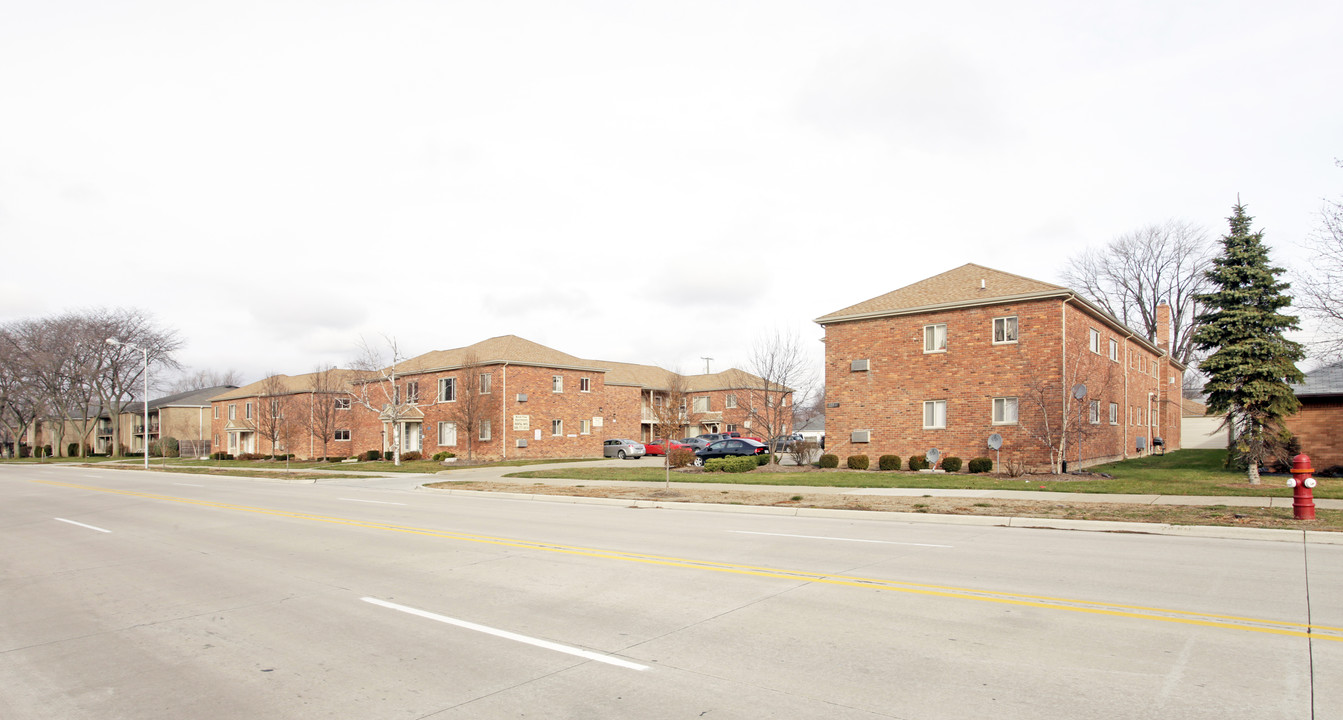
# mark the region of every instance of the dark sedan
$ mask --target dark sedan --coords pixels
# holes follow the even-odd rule
[[[694,462],[695,466],[702,466],[706,460],[715,458],[739,456],[754,456],[768,453],[768,449],[764,444],[757,441],[744,438],[732,438],[714,442],[704,448],[696,449]]]

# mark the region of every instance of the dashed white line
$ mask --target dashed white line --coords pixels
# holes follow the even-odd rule
[[[370,503],[377,504],[400,505],[405,505],[405,503],[382,501],[378,501],[347,498],[338,498],[339,500],[346,501]]]
[[[363,597],[361,600],[372,604],[459,627],[571,655],[628,669],[643,671],[650,669],[648,666],[628,661],[608,655],[571,647],[441,615],[369,597]]]
[[[111,533],[111,531],[109,530],[86,524],[62,518],[54,518],[55,520],[77,526],[105,533]]]
[[[923,547],[946,548],[953,548],[954,546],[948,545],[921,543],[890,541],[835,537],[800,535],[745,531],[729,531],[741,534],[746,534],[822,540],[902,545]]]
[[[174,485],[192,487],[196,487],[201,488],[205,487],[204,485],[184,483],[173,483]]]

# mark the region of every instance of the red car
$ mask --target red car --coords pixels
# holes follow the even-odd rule
[[[644,443],[645,454],[651,456],[658,456],[665,455],[668,447],[673,450],[683,448],[692,452],[696,449],[692,446],[681,443],[675,440],[668,441],[661,439],[654,439]]]

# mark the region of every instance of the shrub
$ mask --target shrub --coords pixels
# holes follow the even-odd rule
[[[819,466],[822,468],[837,468],[839,463],[838,456],[833,454],[821,454],[819,461]]]
[[[911,455],[908,461],[908,468],[913,471],[916,471],[929,468],[929,465],[924,455]]]
[[[393,451],[383,451],[381,454],[381,459],[385,461],[391,461],[393,458]]]
[[[803,466],[810,465],[819,450],[819,446],[816,442],[809,440],[801,440],[793,443],[790,453],[795,463],[799,466]]]
[[[422,459],[422,453],[415,451],[412,451],[401,454],[401,461],[417,461]]]
[[[180,457],[180,444],[177,438],[170,436],[166,436],[157,442],[158,448],[158,454],[162,457]]]
[[[773,453],[761,453],[761,454],[754,456],[757,466],[764,466],[777,458]]]
[[[67,455],[70,457],[75,457],[79,455],[80,447],[80,443],[76,442],[68,443],[67,450]]]
[[[854,470],[866,470],[869,466],[869,459],[867,455],[854,455],[848,457],[846,461],[847,467]]]
[[[375,450],[367,450],[364,455],[364,461],[376,461],[381,459],[382,455],[381,451]]]
[[[331,462],[333,463],[338,462],[342,462],[348,458],[345,456],[328,456],[323,459],[327,462]]]
[[[945,471],[953,473],[958,472],[962,469],[963,462],[960,457],[952,456],[947,456],[941,460],[941,466]]]
[[[673,468],[678,468],[690,465],[694,459],[694,453],[692,449],[685,447],[671,449],[667,455],[669,466]]]
[[[982,473],[991,472],[993,467],[993,462],[991,458],[985,457],[977,457],[969,461],[967,470],[971,473]]]
[[[241,461],[253,461],[263,459],[263,456],[257,454],[251,453],[244,453],[237,456],[237,459]]]
[[[232,460],[234,459],[233,455],[223,451],[219,451],[213,453],[209,456],[211,460]]]
[[[51,457],[53,454],[52,444],[47,444],[42,447],[43,457]]]
[[[897,455],[883,455],[879,457],[878,466],[879,470],[888,471],[900,470],[901,464],[901,457]]]
[[[435,461],[441,462],[449,458],[454,458],[456,457],[454,453],[447,451],[441,451],[435,454],[431,457]]]
[[[706,461],[704,466],[707,471],[718,471],[732,473],[748,472],[758,467],[755,457],[751,456],[738,456],[736,457],[715,458]]]

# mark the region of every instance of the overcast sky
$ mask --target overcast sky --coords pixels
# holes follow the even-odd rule
[[[1056,283],[1068,257],[1144,225],[1179,217],[1220,235],[1239,195],[1283,266],[1309,262],[1301,244],[1317,224],[1323,198],[1343,198],[1343,2],[922,2],[764,1],[666,2],[134,1],[0,0],[0,322],[96,306],[141,307],[185,338],[180,360],[194,369],[239,369],[248,383],[268,372],[305,373],[323,362],[349,366],[361,337],[393,336],[410,356],[512,333],[580,357],[655,364],[689,373],[743,365],[753,340],[774,330],[799,334],[820,362],[822,332],[814,318],[969,262]]]

